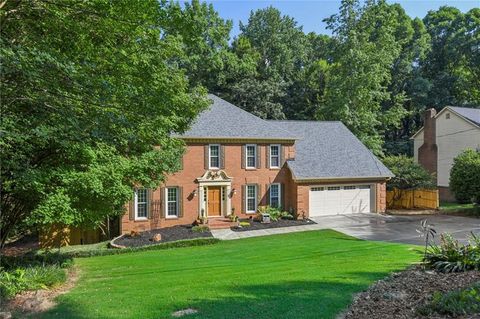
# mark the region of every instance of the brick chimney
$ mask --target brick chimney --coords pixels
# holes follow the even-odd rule
[[[433,174],[437,175],[437,161],[438,151],[436,141],[436,122],[435,120],[436,110],[432,108],[425,111],[424,116],[424,141],[423,145],[419,148],[418,153],[418,162],[428,171]]]

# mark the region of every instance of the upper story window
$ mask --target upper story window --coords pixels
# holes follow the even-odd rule
[[[209,168],[220,168],[220,145],[216,144],[211,144],[213,145],[209,145]]]
[[[270,160],[269,158],[270,164],[270,168],[279,168],[280,166],[280,145],[276,144],[274,145],[270,145],[270,150],[269,155],[270,153]]]
[[[146,188],[140,188],[135,190],[134,202],[135,218],[137,220],[147,219],[148,215],[148,192]]]
[[[256,168],[256,158],[257,146],[254,144],[247,144],[246,147],[246,168]]]
[[[446,113],[446,119],[450,119],[450,113]]]

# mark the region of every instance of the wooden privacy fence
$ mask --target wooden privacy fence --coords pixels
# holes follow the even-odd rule
[[[438,209],[439,205],[439,194],[438,190],[419,189],[417,190],[406,190],[394,189],[387,192],[387,208],[393,208],[412,209],[416,208],[425,209]]]

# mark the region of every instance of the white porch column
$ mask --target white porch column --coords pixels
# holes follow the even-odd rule
[[[199,213],[199,217],[204,217],[206,216],[203,216],[204,213],[205,215],[204,202],[204,186],[201,184],[199,184],[198,191],[199,210],[198,213]],[[202,215],[202,209],[203,209],[203,213]]]
[[[230,215],[231,213],[231,184],[228,184],[226,187],[226,191],[225,195],[226,201],[226,215]]]

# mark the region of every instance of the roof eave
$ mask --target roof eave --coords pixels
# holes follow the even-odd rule
[[[295,182],[299,183],[304,182],[321,182],[340,181],[345,181],[349,180],[360,181],[369,181],[388,180],[390,179],[394,176],[367,176],[363,177],[359,176],[354,176],[352,177],[317,177],[301,178],[303,177],[298,178],[294,178]]]

